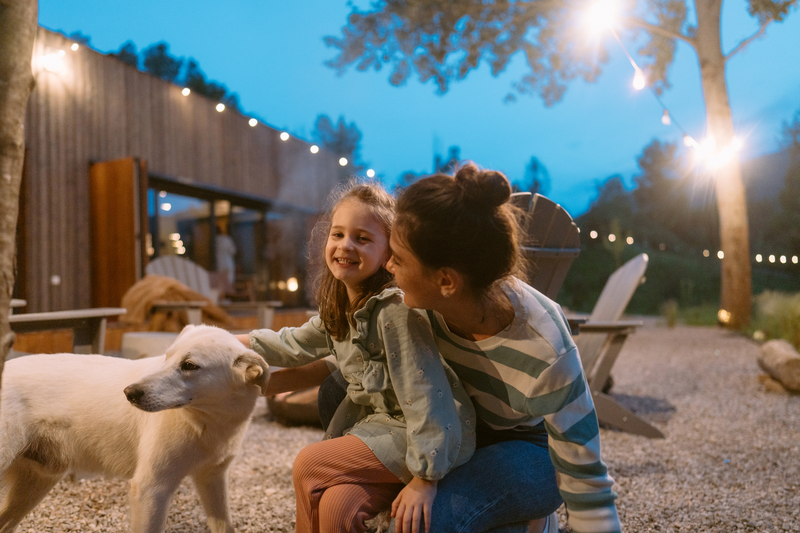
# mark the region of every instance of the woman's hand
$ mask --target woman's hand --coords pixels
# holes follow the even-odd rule
[[[420,526],[421,519],[424,520],[424,532],[429,533],[432,506],[437,490],[437,481],[430,481],[415,477],[411,482],[402,489],[392,504],[391,515],[395,517],[396,531],[400,533],[421,533]]]

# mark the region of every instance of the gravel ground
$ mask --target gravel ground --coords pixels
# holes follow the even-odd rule
[[[741,336],[714,328],[687,327],[665,328],[648,319],[645,327],[629,338],[614,369],[614,397],[665,431],[665,440],[653,440],[602,429],[603,454],[617,485],[619,509],[625,531],[762,532],[800,531],[800,397],[767,392],[758,381],[757,344]],[[262,399],[254,415],[242,452],[229,471],[231,512],[238,532],[294,532],[294,498],[291,483],[291,464],[298,450],[322,437],[321,429],[302,427],[286,428],[271,418]],[[61,482],[23,522],[18,531],[31,533],[79,531],[128,532],[127,483],[95,479]],[[208,532],[201,506],[190,482],[184,481],[171,505],[167,532]],[[569,530],[563,507],[560,511],[562,526]]]

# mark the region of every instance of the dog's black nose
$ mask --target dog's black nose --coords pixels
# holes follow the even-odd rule
[[[141,399],[144,394],[142,390],[132,386],[129,386],[124,389],[124,392],[129,402],[135,404]]]

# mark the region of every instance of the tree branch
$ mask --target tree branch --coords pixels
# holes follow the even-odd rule
[[[643,20],[635,18],[624,18],[624,23],[629,26],[634,26],[642,28],[653,33],[656,33],[666,37],[681,40],[687,43],[694,48],[696,45],[694,38],[683,34],[679,32],[675,32],[647,22]]]
[[[733,50],[724,57],[725,61],[729,59],[735,54],[739,52],[749,45],[752,41],[760,37],[764,33],[766,28],[773,19],[768,19],[762,23],[760,29],[755,33],[749,37],[740,42]]]

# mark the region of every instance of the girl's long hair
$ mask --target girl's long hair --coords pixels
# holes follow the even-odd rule
[[[319,310],[319,315],[326,330],[333,338],[339,341],[344,340],[350,332],[350,324],[354,326],[353,313],[362,307],[368,299],[390,286],[394,285],[394,278],[382,265],[375,274],[365,280],[360,288],[360,293],[351,306],[344,283],[334,277],[327,265],[325,255],[325,248],[330,230],[332,218],[337,208],[345,201],[358,201],[368,206],[384,231],[388,242],[394,218],[395,199],[377,182],[352,179],[335,189],[329,197],[326,213],[314,227],[309,245],[312,285]]]

